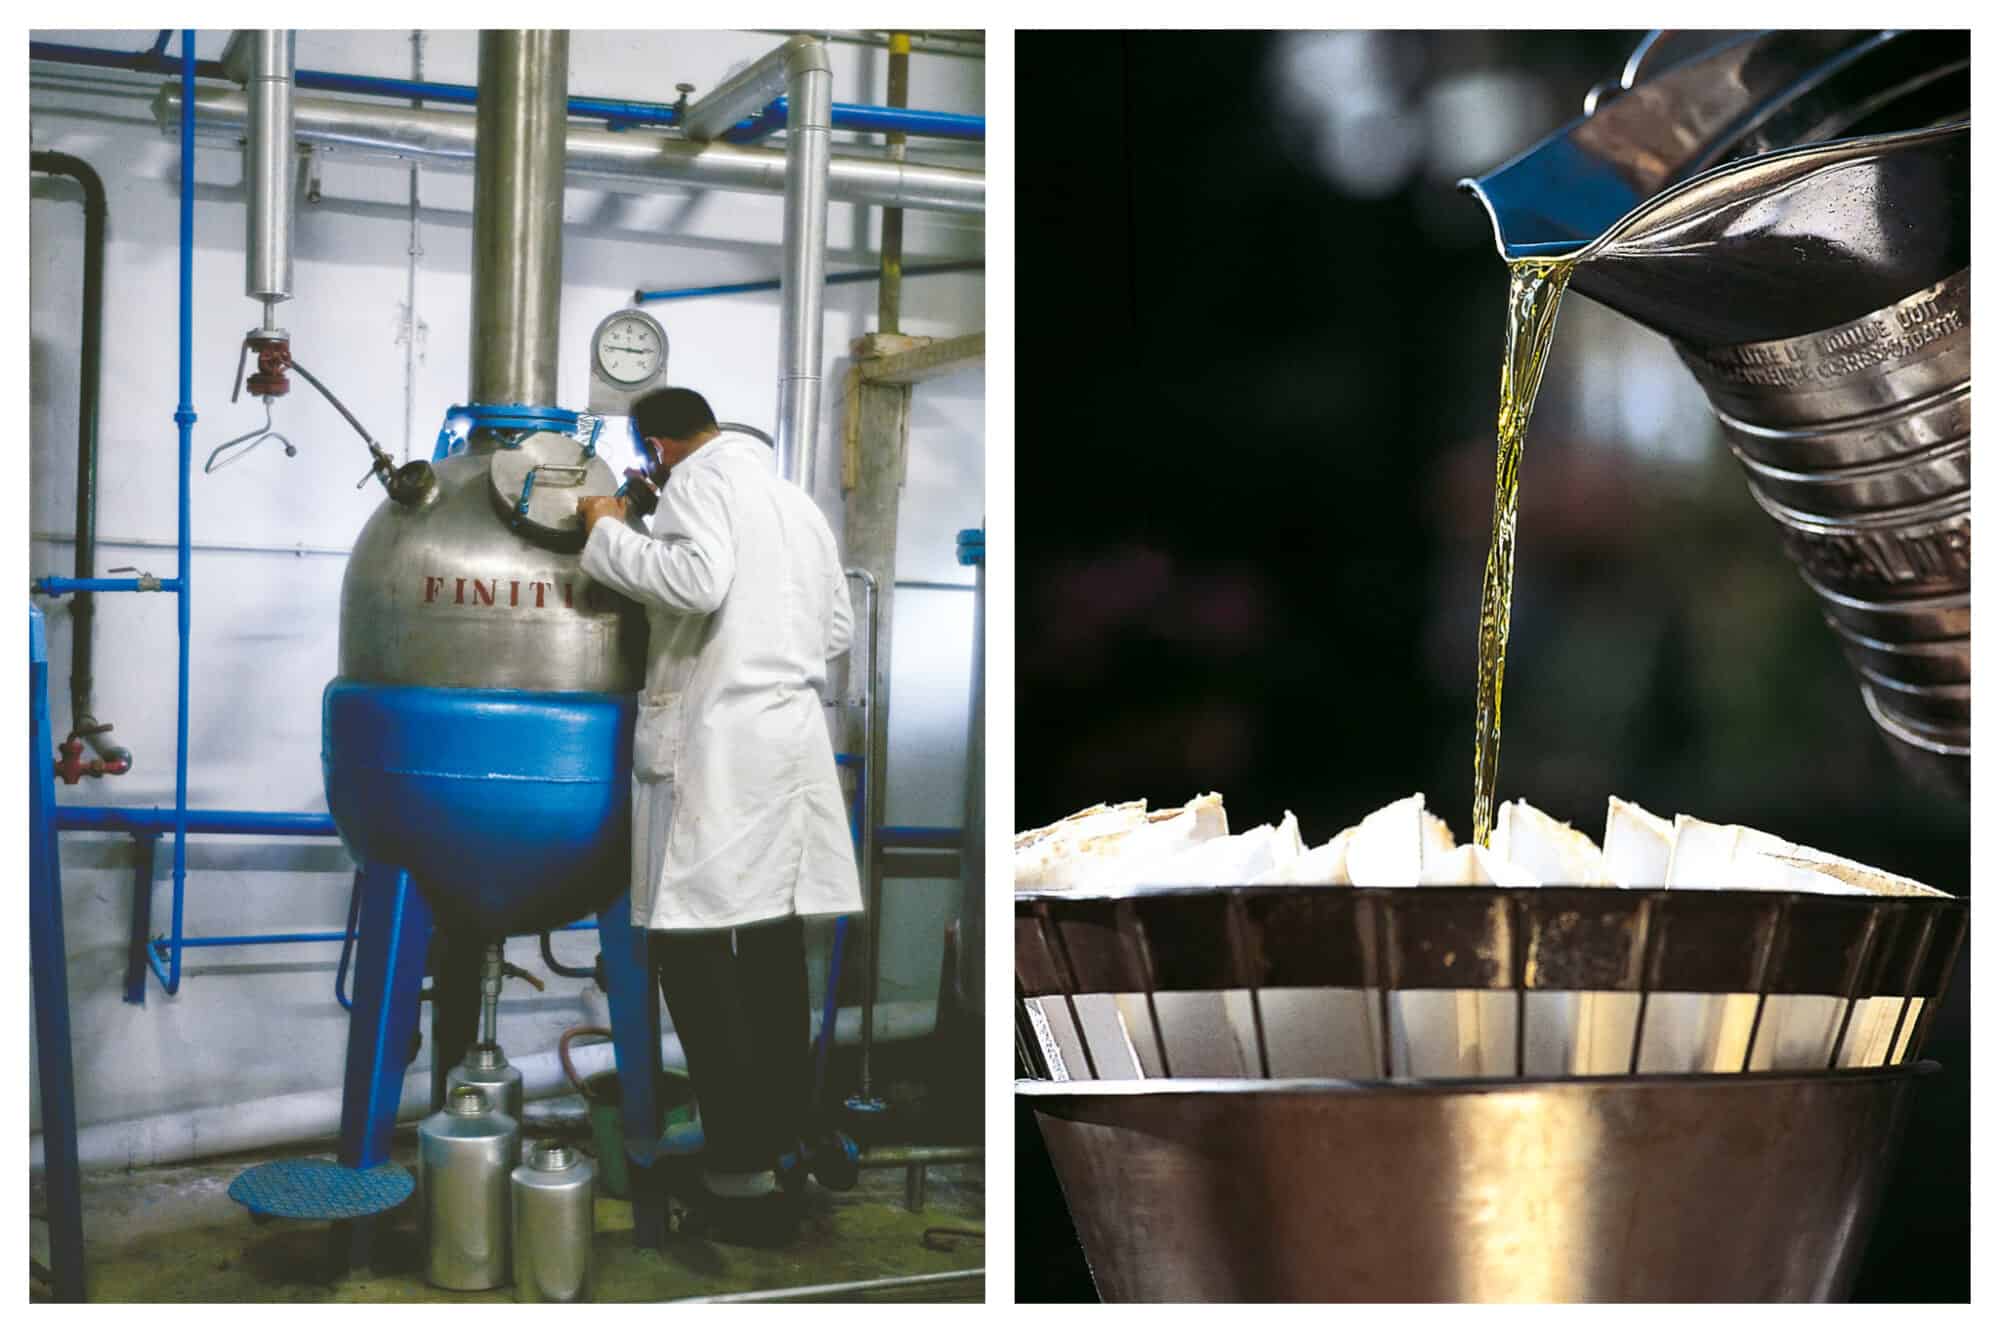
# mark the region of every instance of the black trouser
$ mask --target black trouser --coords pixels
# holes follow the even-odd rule
[[[808,993],[802,919],[790,917],[729,930],[696,932],[654,932],[654,952],[662,991],[685,1054],[701,1113],[707,1167],[722,1171],[768,1170],[806,1134],[811,1084]]]

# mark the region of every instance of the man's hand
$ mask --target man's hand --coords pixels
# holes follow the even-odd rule
[[[578,511],[586,538],[598,521],[607,518],[623,523],[627,516],[627,506],[624,498],[616,496],[581,497],[578,502]]]

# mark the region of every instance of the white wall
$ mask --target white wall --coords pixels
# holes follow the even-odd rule
[[[269,446],[213,476],[198,471],[211,448],[261,421],[261,404],[226,400],[240,339],[260,313],[242,294],[242,158],[234,148],[204,141],[197,149],[193,616],[189,799],[192,806],[321,811],[318,698],[336,669],[338,593],[345,549],[379,500],[360,439],[299,379],[275,412],[298,457]],[[331,993],[336,944],[189,951],[178,998],[151,984],[144,1008],[120,1001],[134,874],[130,839],[71,834],[62,839],[80,1118],[87,1124],[339,1084],[346,1022]],[[156,127],[146,104],[163,80],[39,65],[31,73],[31,146],[78,154],[104,176],[110,205],[98,519],[98,572],[124,564],[172,575],[175,563],[178,145]],[[326,158],[319,202],[297,207],[295,298],[280,310],[295,351],[394,452],[404,448],[408,169],[393,161]],[[588,334],[634,290],[776,278],[780,262],[780,200],[710,191],[632,196],[574,189],[567,192],[560,390],[565,403],[584,404]],[[73,524],[82,223],[75,187],[34,177],[31,209],[32,571],[69,573]],[[910,589],[899,602],[888,823],[957,826],[962,817],[971,617],[970,592]],[[131,775],[58,788],[62,802],[172,805],[176,610],[169,596],[99,596],[95,706],[137,758]],[[186,925],[188,935],[340,928],[352,867],[334,842],[206,837],[190,841]],[[983,376],[967,371],[917,391],[898,580],[970,582],[952,559],[955,530],[982,522]],[[466,399],[471,175],[425,170],[416,304],[423,337],[410,452],[427,458],[444,407]],[[672,342],[669,379],[703,390],[722,417],[771,427],[775,409],[777,298],[769,293],[653,305]],[[682,80],[706,90],[780,39],[757,33],[574,33],[571,92],[670,101]],[[935,992],[943,923],[955,913],[956,883],[890,881],[885,919],[884,998],[925,999]],[[839,530],[839,396],[849,341],[873,327],[875,287],[856,283],[827,289],[826,400],[817,496]],[[510,984],[501,1035],[511,1054],[547,1050],[564,1026],[602,1017],[602,998],[555,978],[544,996]],[[908,280],[903,331],[948,336],[983,328],[982,274]],[[408,77],[408,32],[300,33],[300,67]],[[912,60],[912,106],[982,113],[981,63],[919,54]],[[981,219],[909,214],[908,261],[982,257]],[[885,101],[886,59],[880,49],[834,46],[836,101]],[[872,266],[878,210],[833,204],[831,271]],[[477,71],[474,34],[428,34],[424,77],[471,84]],[[49,603],[52,720],[59,736],[68,728],[68,606]],[[42,32],[35,39],[139,50],[152,32]],[[912,158],[981,169],[979,147],[918,140]],[[165,929],[171,898],[171,839],[165,840],[153,888],[155,930]],[[595,937],[557,936],[568,962],[588,963]],[[334,554],[217,551],[210,544],[330,548]],[[835,152],[878,153],[880,140],[838,135]],[[540,972],[534,941],[515,941],[509,957]],[[224,32],[200,38],[201,57],[219,56]]]

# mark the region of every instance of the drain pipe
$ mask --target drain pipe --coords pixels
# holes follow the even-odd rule
[[[74,577],[81,582],[95,577],[98,439],[103,317],[103,280],[108,210],[103,182],[90,163],[69,154],[51,151],[31,152],[31,171],[71,178],[82,188],[85,226],[81,335],[79,349],[78,448]],[[128,772],[133,758],[128,750],[109,741],[110,723],[100,723],[93,717],[94,594],[88,590],[76,592],[72,610],[71,739],[81,738],[89,743],[106,773]]]
[[[705,144],[719,137],[744,116],[760,110],[782,93],[789,103],[785,153],[785,198],[776,455],[781,475],[810,492],[814,481],[815,443],[819,416],[831,131],[832,73],[823,43],[802,33],[764,56],[689,107],[684,122],[688,138]]]

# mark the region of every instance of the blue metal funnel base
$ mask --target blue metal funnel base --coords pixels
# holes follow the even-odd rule
[[[635,702],[632,696],[376,685],[336,678],[323,697],[323,769],[330,813],[356,862],[406,868],[443,924],[494,934],[538,930],[574,921],[607,905],[624,892],[629,873],[629,779]]]

